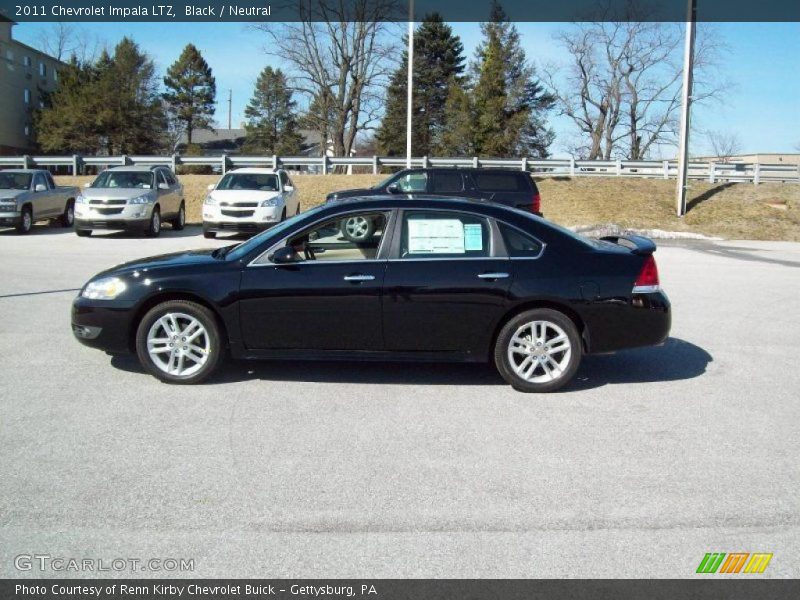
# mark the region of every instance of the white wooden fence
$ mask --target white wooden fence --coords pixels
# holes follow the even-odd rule
[[[233,168],[248,167],[263,167],[295,169],[324,174],[343,168],[349,173],[355,167],[378,175],[383,167],[406,167],[405,157],[363,157],[249,156],[224,154],[217,156],[163,156],[141,155],[105,156],[0,156],[0,168],[34,168],[65,167],[73,174],[81,174],[85,165],[100,168],[124,165],[167,165],[174,169],[180,165],[209,166],[222,173]],[[515,159],[435,157],[424,156],[412,158],[412,167],[439,167],[514,168],[544,176],[559,176],[580,177],[603,176],[636,177],[669,179],[677,177],[677,161],[580,160],[572,159],[541,159],[519,158]],[[770,181],[800,183],[800,165],[782,164],[690,162],[688,172],[689,179],[713,182],[751,182],[755,184]]]

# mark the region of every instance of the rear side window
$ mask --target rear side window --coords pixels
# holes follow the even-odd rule
[[[543,247],[541,242],[517,229],[498,221],[497,224],[501,232],[506,248],[508,256],[513,257],[537,257],[541,254]]]
[[[486,257],[490,255],[490,230],[486,219],[465,213],[425,211],[404,212],[400,253],[400,258],[410,259],[417,258],[455,258]]]
[[[435,172],[433,179],[433,192],[445,193],[454,192],[460,192],[464,189],[462,176],[460,173],[444,171],[445,172]]]
[[[474,173],[473,176],[476,186],[479,191],[494,192],[526,192],[530,191],[530,186],[526,180],[529,179],[527,175],[522,173],[493,173],[488,171]]]

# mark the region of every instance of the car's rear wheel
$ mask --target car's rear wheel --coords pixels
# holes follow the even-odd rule
[[[60,224],[64,227],[72,227],[74,223],[74,200],[68,200],[64,211],[61,216],[60,220]]]
[[[27,234],[31,231],[33,224],[33,219],[32,210],[30,206],[25,206],[22,210],[20,221],[16,228],[17,232],[23,234]]]
[[[371,219],[361,216],[355,216],[343,219],[340,230],[342,235],[346,240],[355,243],[363,243],[369,241],[375,233],[375,222]]]
[[[160,211],[157,206],[153,210],[152,214],[146,233],[147,237],[159,237],[161,230],[161,222]]]
[[[145,369],[160,380],[170,383],[189,384],[198,383],[210,376],[220,363],[223,353],[223,349],[219,326],[213,313],[202,305],[190,301],[176,300],[162,303],[150,310],[141,321],[137,330],[136,347],[138,358]]]
[[[526,311],[509,320],[501,330],[497,339],[494,356],[496,365],[503,378],[518,391],[527,392],[550,392],[558,389],[570,381],[577,371],[582,355],[581,341],[577,328],[571,319],[562,313],[555,310],[542,308]]]
[[[177,215],[171,222],[172,229],[179,231],[184,229],[185,223],[185,205],[182,201]]]

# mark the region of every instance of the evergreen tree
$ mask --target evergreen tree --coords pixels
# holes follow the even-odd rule
[[[61,69],[58,86],[47,98],[47,106],[35,115],[39,143],[44,151],[74,152],[93,154],[103,150],[109,154],[132,153],[153,153],[159,148],[164,125],[164,114],[158,94],[158,84],[153,63],[131,39],[123,38],[115,48],[113,56],[105,50],[94,64],[82,64],[74,59],[65,67]]]
[[[453,81],[449,87],[449,91],[445,106],[445,126],[432,154],[444,156],[470,156],[475,154],[474,135],[474,116],[473,105],[467,92],[459,82]]]
[[[211,129],[212,120],[215,110],[216,84],[211,69],[197,48],[192,44],[187,44],[179,58],[170,67],[164,80],[167,91],[162,95],[172,116],[185,124],[188,144],[191,144],[193,131],[199,129]]]
[[[507,147],[502,155],[544,157],[549,155],[548,149],[555,136],[546,123],[547,112],[555,106],[555,96],[546,91],[536,75],[535,67],[529,62],[521,45],[518,30],[511,24],[499,3],[493,0],[489,22],[480,25],[485,38],[476,51],[476,59],[470,67],[474,78],[479,79],[490,48],[493,44],[492,52],[497,52],[502,65],[506,101],[503,112],[494,116],[505,120],[504,126],[507,132]]]
[[[428,155],[441,145],[441,140],[446,130],[445,121],[445,106],[452,85],[461,85],[464,66],[463,45],[458,36],[454,35],[451,27],[444,23],[440,15],[435,13],[427,16],[417,29],[414,36],[414,71],[412,115],[412,148],[415,155]],[[387,92],[385,114],[377,135],[380,152],[390,155],[401,155],[405,153],[406,143],[407,77],[408,55],[404,52],[400,67],[393,73]]]
[[[268,66],[262,70],[258,78],[253,96],[245,110],[247,137],[245,144],[245,150],[278,155],[296,155],[301,151],[302,138],[299,133],[295,115],[296,103],[292,98],[292,92],[288,87],[286,78],[282,71]]]
[[[499,157],[510,155],[509,146],[515,132],[511,129],[513,125],[506,110],[508,101],[505,76],[506,66],[503,62],[503,50],[498,30],[491,27],[485,31],[487,38],[482,49],[483,57],[477,82],[474,91],[474,101],[475,121],[473,137],[476,155]]]

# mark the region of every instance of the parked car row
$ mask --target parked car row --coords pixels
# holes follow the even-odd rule
[[[172,170],[164,166],[119,166],[102,172],[82,189],[56,186],[49,171],[33,169],[0,171],[0,225],[12,225],[21,233],[28,233],[36,221],[46,220],[57,221],[66,227],[74,227],[77,236],[88,237],[96,230],[124,230],[154,237],[159,235],[165,222],[175,230],[183,230],[186,219],[186,205],[183,186]],[[257,233],[301,212],[297,191],[287,172],[281,169],[243,168],[228,172],[215,184],[210,185],[202,207],[203,233],[206,238],[215,238],[218,232]],[[402,170],[372,188],[339,191],[328,195],[327,201],[350,197],[373,197],[391,195],[411,199],[423,197],[451,197],[488,200],[541,215],[541,198],[535,182],[528,173],[507,169],[472,169],[435,168]],[[375,233],[377,225],[367,218],[344,220],[341,225],[341,236],[352,242],[368,241]]]

